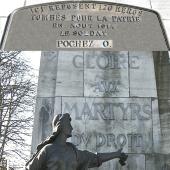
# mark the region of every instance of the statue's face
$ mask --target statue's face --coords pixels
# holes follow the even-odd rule
[[[63,127],[62,128],[63,132],[67,137],[71,137],[72,135],[72,130],[73,130],[70,120],[66,121],[65,120]]]

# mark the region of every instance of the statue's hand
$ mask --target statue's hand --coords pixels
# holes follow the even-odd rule
[[[126,163],[125,164],[126,159],[127,161],[128,155],[122,152],[123,149],[122,148],[117,151],[118,155],[119,160],[120,158],[119,162],[123,167]]]
[[[117,152],[118,158],[120,158],[122,153],[123,148],[119,149]]]

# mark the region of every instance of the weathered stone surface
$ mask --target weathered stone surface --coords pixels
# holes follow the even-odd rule
[[[170,59],[169,55],[167,51],[162,51],[160,52],[155,52],[153,53],[154,55],[155,70],[156,76],[157,88],[158,94],[158,98],[161,99],[170,99],[170,78],[169,74],[170,70]]]
[[[73,137],[72,141],[81,148],[99,152],[104,151],[108,151],[117,149],[121,147],[124,147],[125,152],[134,153],[142,153],[140,152],[150,153],[152,150],[152,129],[151,100],[146,98],[141,99],[137,98],[130,99],[124,98],[111,99],[109,98],[82,98],[62,97],[62,109],[63,113],[68,112],[72,115],[72,122],[74,130]]]
[[[156,155],[148,156],[149,154],[158,153],[159,156],[162,153],[169,153],[169,135],[169,110],[168,99],[164,100],[167,95],[161,95],[162,100],[158,100],[156,85],[156,79],[158,83],[159,78],[155,78],[154,62],[156,63],[155,53],[154,56],[154,61],[152,53],[146,52],[110,52],[88,51],[69,51],[60,51],[58,54],[56,51],[53,55],[55,59],[51,71],[55,66],[56,74],[52,73],[49,77],[55,77],[55,84],[46,87],[42,84],[45,88],[42,90],[46,91],[53,88],[53,96],[60,96],[55,98],[54,99],[54,114],[67,112],[71,114],[73,129],[74,129],[72,137],[69,141],[74,143],[79,149],[86,149],[95,152],[108,152],[115,151],[121,147],[123,147],[123,151],[129,154],[127,165],[124,167],[120,167],[118,160],[110,161],[104,164],[99,168],[95,168],[92,170],[112,170],[110,169],[119,170],[164,170],[158,168],[162,167],[167,168],[164,164],[160,166],[155,163],[159,157]],[[106,93],[98,91],[103,88],[95,88],[95,83],[107,81],[114,81],[118,78],[122,84],[122,86],[117,86],[118,92],[116,93]],[[39,134],[39,139],[33,143],[40,141],[46,133],[40,133],[43,128],[39,122],[36,127],[41,126],[35,133]],[[106,56],[111,56],[118,57],[118,60],[112,60],[113,62],[108,64]],[[39,114],[42,105],[41,101],[36,112]],[[164,156],[159,159],[168,160]],[[42,122],[39,116],[37,120]],[[147,162],[144,160],[147,154]],[[158,75],[158,69],[155,74]],[[106,85],[102,87],[110,87]],[[34,149],[37,144],[34,144]],[[43,69],[46,68],[44,64]],[[160,94],[159,87],[158,92]],[[98,78],[96,82],[96,77]]]
[[[62,110],[62,99],[61,101],[62,97],[55,97],[54,108],[54,116],[58,114],[61,114]]]
[[[83,48],[87,50],[92,49],[96,49],[113,51],[132,50],[151,50],[149,51],[165,50],[165,51],[169,49],[169,45],[167,42],[167,38],[164,33],[164,29],[161,22],[158,14],[153,11],[143,8],[113,3],[109,2],[106,3],[94,1],[96,2],[66,2],[55,2],[43,4],[40,4],[16,10],[13,14],[10,15],[10,21],[8,24],[2,44],[2,50],[51,50],[62,49],[60,50]],[[86,26],[82,26],[85,20]],[[80,27],[76,24],[80,22]],[[84,16],[87,18],[80,17],[78,16]],[[69,11],[68,13],[64,11]]]
[[[55,95],[58,96],[83,96],[83,51],[59,51],[58,53],[57,66],[56,64],[57,69],[56,74],[56,84]]]
[[[166,100],[162,100],[158,102],[160,106],[157,106],[157,99],[153,100],[152,101],[153,135],[153,143],[154,151],[157,152],[159,151],[159,115],[157,114],[160,114],[161,122],[161,127],[162,137],[161,135],[162,142],[161,144],[163,153],[169,153],[168,148],[170,148],[169,143],[170,143],[169,135],[170,137],[169,128],[170,130],[169,123],[169,118],[170,114],[169,109],[170,108],[169,103],[167,96],[169,96],[169,92],[167,91],[170,88],[167,84],[167,88],[164,87],[160,89],[164,91],[161,92],[161,98]],[[116,0],[111,2],[124,3],[128,3],[133,5],[137,5],[145,7],[149,7],[149,5],[151,5],[153,9],[158,9],[160,13],[163,17],[166,30],[169,36],[169,24],[169,2],[166,0],[156,0],[146,1],[148,0],[140,1],[135,1],[127,0],[129,1],[119,0]],[[122,168],[117,162],[117,160],[104,164],[103,165],[100,169],[102,170],[104,169],[108,170],[110,169],[119,170],[126,169],[143,170],[145,165],[144,155],[133,155],[129,154],[128,162],[128,166]],[[169,155],[165,156],[159,154],[157,155],[147,155],[146,160],[146,170],[169,170],[169,160],[166,158],[170,157]],[[61,98],[57,98],[55,99],[54,110],[54,114],[60,112],[61,112],[61,104],[62,106]],[[41,90],[47,88],[48,93],[43,92],[45,95],[50,93],[54,95],[51,89],[56,85],[52,86],[51,85],[47,83],[41,86]],[[40,3],[45,2],[50,2],[50,0],[25,0],[25,3],[30,4]],[[4,8],[4,4],[0,6],[4,9],[0,11],[2,16],[8,15],[7,11],[12,9],[10,8],[15,6],[8,5],[10,9],[6,10],[5,9],[5,13],[3,12],[6,7]],[[169,71],[165,69],[164,68],[164,73],[160,76],[165,79],[160,80],[160,82],[167,82],[167,78],[164,77],[164,76],[166,72],[168,76]],[[6,19],[6,18],[0,18],[0,31],[1,33]],[[38,141],[39,144],[41,137],[37,138],[37,134],[42,134],[37,131],[36,136],[34,139]],[[52,83],[52,79],[48,79],[48,82]],[[33,150],[35,151],[36,145],[35,145]],[[52,67],[51,63],[49,66]],[[142,74],[144,75],[143,77],[147,74]],[[133,157],[135,159],[130,159]],[[23,1],[23,5],[24,4],[24,0]],[[142,92],[140,92],[141,96]],[[41,102],[37,102],[40,103],[41,106]],[[133,160],[138,159],[135,161]],[[52,3],[53,0],[51,0]],[[53,76],[56,77],[56,75]],[[159,111],[162,110],[161,112]],[[113,164],[115,163],[116,165]]]
[[[35,114],[34,119],[33,135],[32,140],[32,147],[31,149],[32,153],[35,152],[37,146],[40,142],[41,141],[45,140],[49,135],[52,131],[52,123],[51,125],[54,115],[54,110],[60,113],[61,113],[61,98],[37,98],[36,106],[36,110],[34,111],[38,114]],[[56,108],[57,105],[57,110]],[[55,103],[55,107],[54,105]]]
[[[152,99],[152,116],[153,126],[152,124],[153,128],[153,152],[157,153],[161,153],[161,129],[160,120],[159,109],[158,100],[156,99]]]
[[[129,52],[130,72],[130,95],[131,97],[135,96],[142,97],[157,97],[156,83],[155,76],[154,66],[152,52]]]
[[[57,52],[42,52],[42,55],[40,65],[39,79],[38,83],[37,96],[40,97],[53,97],[55,96],[56,82],[57,64]]]
[[[125,169],[123,166],[123,170],[145,170],[145,155],[143,154],[129,154],[129,156],[127,162],[127,166],[126,164]],[[116,170],[116,168],[114,169]],[[121,170],[121,168],[119,169]]]
[[[128,154],[128,157],[126,165],[122,167],[119,163],[118,160],[119,159],[112,160],[108,162],[102,164],[102,166],[98,168],[94,168],[91,170],[111,170],[109,169],[114,170],[145,170],[145,155],[143,154]]]
[[[170,28],[168,23],[170,22],[170,15],[169,13],[170,5],[169,1],[165,0],[136,0],[138,1],[130,0],[112,0],[112,2],[121,3],[132,5],[139,6],[155,10],[159,11],[159,12],[161,16],[164,20],[163,20],[165,28],[168,34],[168,37],[170,37]],[[1,0],[1,5],[0,7],[2,8],[0,11],[0,16],[8,16],[10,12],[16,8],[21,7],[25,4],[26,5],[31,5],[43,3],[48,2],[53,2],[56,0],[18,0],[13,0],[13,1],[9,3],[5,0]],[[3,27],[0,27],[1,28],[3,29]],[[103,0],[105,1],[107,0]]]
[[[149,154],[147,155],[146,156],[146,170],[169,170],[170,168],[170,155],[158,154]]]
[[[169,154],[170,154],[170,149],[169,151],[170,145],[170,100],[161,100],[159,101],[160,111],[161,114],[160,115],[161,131],[162,133],[161,135],[161,139],[162,153]]]
[[[129,87],[128,66],[128,52],[109,52],[95,51],[89,52],[91,51],[87,51],[85,52],[84,61],[84,68],[85,66],[84,73],[84,95],[87,96],[95,97],[99,96],[100,97],[129,97]]]
[[[77,145],[83,142],[85,143],[83,146],[83,144],[78,148],[82,149],[86,149],[87,144],[87,140],[85,139],[81,139],[80,135],[84,132],[85,135],[86,129],[86,124],[87,120],[86,120],[88,117],[88,113],[90,109],[86,108],[88,109],[84,110],[84,113],[81,112],[83,112],[82,110],[84,106],[85,99],[81,97],[62,97],[62,113],[69,113],[71,115],[72,121],[71,123],[73,127],[73,135],[75,136],[74,141],[75,144]]]

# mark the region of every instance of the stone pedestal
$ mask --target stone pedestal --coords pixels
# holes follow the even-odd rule
[[[122,147],[124,148],[123,151],[129,154],[127,165],[122,169],[126,170],[159,170],[163,168],[169,167],[169,157],[163,153],[170,153],[169,149],[164,147],[170,139],[167,137],[163,138],[161,133],[162,128],[167,135],[168,128],[163,125],[168,125],[167,114],[160,115],[161,106],[160,102],[158,84],[158,75],[156,71],[157,67],[155,66],[156,56],[159,53],[145,52],[133,52],[123,51],[119,52],[85,51],[59,51],[57,52],[42,52],[38,89],[34,126],[32,145],[32,152],[34,152],[37,145],[51,133],[51,121],[56,114],[69,112],[71,114],[73,129],[74,129],[72,138],[70,140],[80,149],[86,149],[95,152],[107,152],[114,151]],[[103,164],[100,168],[95,169],[119,170],[122,168],[116,159]],[[158,160],[162,160],[160,165]]]

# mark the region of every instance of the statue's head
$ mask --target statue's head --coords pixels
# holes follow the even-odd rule
[[[71,118],[69,113],[64,113],[66,114],[59,114],[54,117],[52,124],[53,128],[53,132],[57,132],[58,134],[60,133],[64,133],[67,137],[71,137],[72,135],[72,131],[73,129],[71,125]]]

